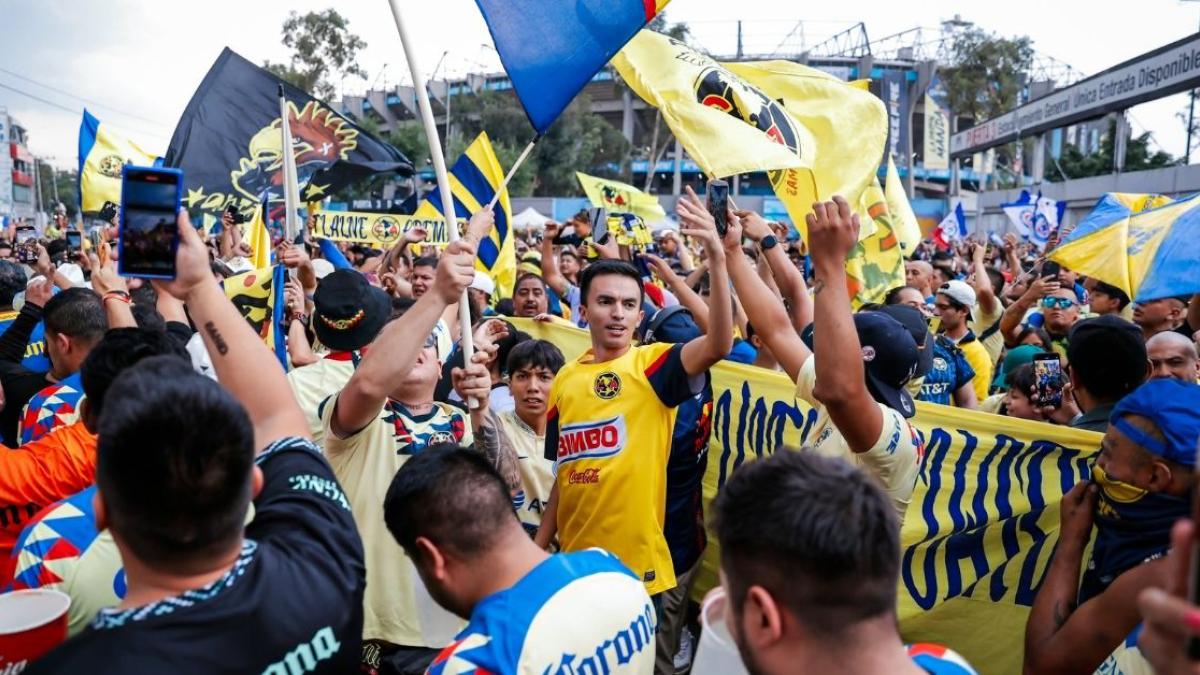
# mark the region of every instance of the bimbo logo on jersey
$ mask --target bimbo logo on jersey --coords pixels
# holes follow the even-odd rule
[[[627,435],[624,416],[618,416],[613,418],[597,422],[579,423],[563,427],[559,433],[558,462],[563,463],[581,459],[610,457],[619,453],[624,447]]]

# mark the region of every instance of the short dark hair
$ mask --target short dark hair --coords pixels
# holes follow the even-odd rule
[[[511,374],[517,370],[528,367],[537,368],[544,368],[555,374],[565,365],[565,358],[560,349],[549,341],[538,339],[529,339],[514,346],[509,353],[506,362],[506,372]]]
[[[1008,390],[1016,389],[1028,398],[1032,397],[1035,381],[1035,377],[1034,368],[1032,363],[1027,363],[1019,366],[1009,373],[1005,378]]]
[[[885,305],[894,305],[900,303],[899,297],[902,292],[909,288],[908,286],[897,286],[888,290],[885,294],[883,304]]]
[[[391,297],[391,313],[389,317],[389,321],[403,316],[417,301],[409,296]]]
[[[251,471],[255,455],[253,427],[246,412],[234,397],[214,381],[194,372],[189,363],[175,356],[158,356],[146,359],[121,374],[112,384],[109,404],[101,420],[98,443],[96,477],[112,529],[142,562],[180,572],[191,572],[226,551],[240,539],[252,491]]]
[[[1093,293],[1100,293],[1115,298],[1118,302],[1118,309],[1123,310],[1130,302],[1130,298],[1122,289],[1102,281],[1096,280],[1093,289]]]
[[[639,272],[632,264],[622,261],[607,259],[594,262],[583,269],[579,276],[579,281],[581,304],[586,305],[588,301],[588,295],[592,281],[599,276],[613,275],[626,277],[634,281],[639,291],[639,304],[644,298],[645,291],[642,285],[642,280]]]
[[[497,350],[496,362],[502,373],[508,373],[507,366],[512,350],[524,343],[531,340],[531,335],[519,330],[510,323],[505,321],[509,335],[496,342]]]
[[[108,390],[119,375],[142,360],[163,355],[171,355],[190,365],[190,359],[185,349],[175,338],[163,331],[143,328],[114,328],[106,333],[102,339],[94,346],[83,362],[80,369],[82,387],[87,398],[89,414],[99,417],[105,406]]]
[[[88,342],[100,341],[107,329],[107,318],[100,297],[90,289],[79,287],[72,287],[58,293],[49,299],[43,309],[43,319],[46,331]]]
[[[991,282],[993,289],[993,293],[997,296],[1001,295],[1006,285],[1006,281],[1004,277],[1003,273],[991,266],[985,267],[985,272],[988,276]]]
[[[1053,341],[1049,334],[1042,328],[1033,326],[1026,325],[1018,334],[1016,341],[1017,346],[1021,345],[1026,338],[1031,335],[1037,335],[1042,343],[1042,348],[1048,350],[1053,348]]]
[[[894,507],[872,477],[843,460],[823,457],[811,452],[781,448],[768,457],[741,465],[722,488],[714,503],[713,525],[720,543],[721,559],[733,607],[741,607],[750,586],[760,585],[797,617],[806,629],[819,636],[834,636],[855,623],[895,611],[900,552],[899,529]]]
[[[25,290],[28,281],[26,273],[20,265],[6,260],[0,260],[0,307],[11,308],[14,296]]]
[[[1115,402],[1130,393],[1143,383],[1147,376],[1148,356],[1141,330],[1134,324],[1115,315],[1105,315],[1077,321],[1071,328],[1067,338],[1067,363],[1076,383],[1101,402]]]
[[[514,284],[514,296],[517,289],[527,280],[532,279],[534,280],[545,289],[545,282],[539,275],[532,272],[523,272],[518,275]]]
[[[423,267],[430,267],[436,269],[438,265],[438,258],[435,256],[421,256],[414,259],[411,266],[412,268]]]
[[[509,522],[517,523],[509,490],[495,468],[482,456],[469,449],[449,444],[439,444],[411,457],[393,477],[383,503],[385,524],[392,535],[409,556],[416,558],[416,538],[423,537],[470,560],[487,551]],[[455,495],[455,499],[446,499],[449,494]]]
[[[140,328],[158,331],[165,331],[166,327],[166,323],[164,317],[159,313],[154,305],[149,305],[138,303],[134,303],[130,309],[136,324]]]

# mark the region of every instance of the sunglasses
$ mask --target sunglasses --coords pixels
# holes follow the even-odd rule
[[[1061,297],[1044,297],[1041,301],[1041,306],[1050,309],[1068,309],[1072,307],[1076,304],[1072,299]]]
[[[437,335],[431,332],[425,339],[422,348],[437,348],[438,342]]]

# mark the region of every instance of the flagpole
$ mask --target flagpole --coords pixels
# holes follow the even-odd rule
[[[422,75],[401,15],[397,0],[388,0],[412,79],[435,173],[442,203],[442,211],[447,223],[447,231],[451,242],[457,241],[459,237],[454,200],[441,144],[428,96],[427,85]],[[460,343],[463,351],[464,367],[470,364],[474,351],[468,292],[464,288],[459,305]],[[477,409],[486,402],[472,399],[467,402],[470,408]]]
[[[501,194],[506,190],[507,186],[517,171],[528,157],[541,137],[540,133],[525,147],[521,154],[511,168],[494,194],[488,205],[488,209],[494,208],[499,199]]]
[[[296,171],[292,137],[290,129],[290,113],[288,103],[284,93],[283,85],[281,83],[278,87],[278,95],[280,108],[281,130],[281,146],[284,174],[285,220],[285,232],[288,243],[294,242],[298,229],[297,217],[298,199],[298,177]],[[264,212],[264,225],[270,217]]]

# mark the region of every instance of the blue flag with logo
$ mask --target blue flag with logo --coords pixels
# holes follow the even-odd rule
[[[539,135],[544,133],[583,87],[633,36],[665,7],[669,0],[574,0],[570,2],[546,2],[542,0],[476,0],[491,33],[497,51],[531,123]]]

